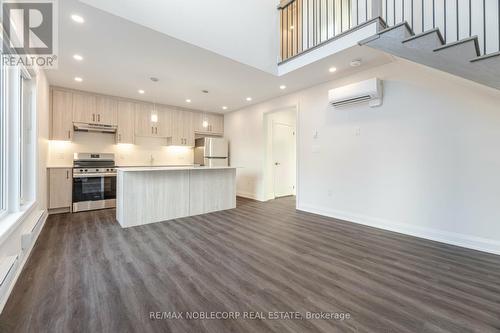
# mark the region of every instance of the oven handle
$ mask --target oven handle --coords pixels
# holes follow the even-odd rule
[[[86,174],[75,174],[74,173],[73,178],[93,178],[112,177],[116,177],[116,173],[90,173]]]

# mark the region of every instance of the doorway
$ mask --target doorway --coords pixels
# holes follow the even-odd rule
[[[266,200],[289,196],[294,196],[296,192],[296,107],[290,107],[265,114],[264,120],[266,128],[267,137],[266,172],[266,187],[267,189]]]

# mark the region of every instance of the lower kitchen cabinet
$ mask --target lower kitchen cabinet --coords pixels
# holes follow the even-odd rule
[[[68,212],[70,210],[72,203],[72,168],[51,168],[48,173],[49,175],[49,209],[57,209],[68,208]]]

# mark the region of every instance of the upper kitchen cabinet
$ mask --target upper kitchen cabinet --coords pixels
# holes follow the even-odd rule
[[[216,135],[223,135],[224,131],[223,126],[223,115],[211,114],[198,113],[194,115],[195,120],[194,129],[196,133]]]
[[[118,101],[112,98],[104,96],[81,93],[73,93],[73,122],[104,125],[113,126],[117,126],[117,115]]]
[[[172,136],[168,140],[168,145],[173,146],[184,146],[193,147],[195,143],[195,136],[193,122],[193,116],[194,116],[192,112],[184,111],[172,110]]]
[[[159,107],[155,107],[155,105],[146,103],[136,103],[135,122],[135,136],[154,137],[166,137],[170,135],[169,130],[169,115],[163,108]]]
[[[104,96],[96,96],[96,113],[97,123],[102,125],[117,126],[117,120],[118,100]]]
[[[96,112],[96,96],[90,94],[78,93],[73,93],[73,122],[92,124],[98,123]]]
[[[134,124],[135,122],[135,103],[130,102],[126,101],[117,101],[117,124],[116,143],[128,143],[133,144],[135,138],[134,134],[135,128]]]
[[[61,90],[56,90],[52,90],[51,103],[52,106],[51,111],[51,119],[52,117],[51,126],[51,140],[62,140],[67,141],[72,140],[73,136],[73,122],[72,118],[73,100],[73,93]]]

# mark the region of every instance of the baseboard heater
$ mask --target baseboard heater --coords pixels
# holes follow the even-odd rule
[[[31,244],[33,240],[33,236],[35,235],[37,230],[41,225],[44,218],[44,211],[40,211],[36,219],[37,221],[31,229],[30,232],[21,235],[21,245],[22,251],[25,251]]]
[[[15,256],[10,256],[0,259],[0,287],[2,287],[8,276],[12,270],[18,258],[18,255],[13,255]]]

